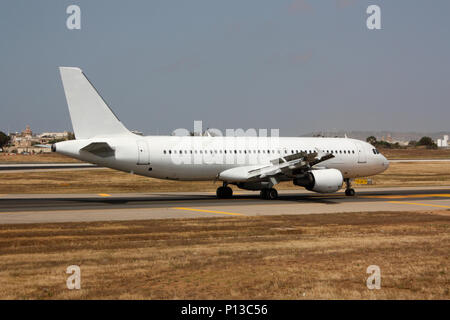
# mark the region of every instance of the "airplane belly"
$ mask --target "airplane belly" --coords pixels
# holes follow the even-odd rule
[[[160,163],[161,164],[154,165],[152,169],[151,176],[156,178],[176,180],[184,180],[188,181],[199,180],[197,181],[206,180],[214,180],[217,176],[217,174],[223,170],[213,165],[197,165],[189,164],[191,165],[182,164],[178,165],[174,164]]]

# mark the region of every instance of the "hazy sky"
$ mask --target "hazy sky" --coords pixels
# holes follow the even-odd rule
[[[2,0],[0,7],[0,131],[20,131],[29,123],[35,132],[71,130],[69,115],[57,66],[78,66],[83,70],[125,125],[130,129],[152,134],[166,134],[177,128],[192,129],[194,120],[203,120],[205,127],[226,128],[279,128],[282,135],[297,135],[312,131],[339,130],[450,131],[450,0],[425,1],[403,0],[388,1],[374,0],[235,0],[92,1],[34,1]],[[66,7],[75,3],[81,7],[81,30],[68,30],[66,26]],[[380,5],[382,30],[368,30],[366,26],[366,8],[372,4]]]

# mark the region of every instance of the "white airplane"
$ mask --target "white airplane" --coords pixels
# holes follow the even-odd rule
[[[234,185],[245,190],[259,190],[262,199],[277,199],[278,193],[274,186],[282,181],[292,181],[295,185],[320,193],[330,193],[338,191],[346,181],[346,196],[353,196],[356,192],[351,187],[351,178],[372,176],[385,171],[389,165],[387,159],[371,145],[363,141],[347,138],[316,138],[282,137],[275,139],[264,137],[160,136],[144,136],[132,133],[121,123],[80,69],[71,67],[59,67],[76,140],[55,143],[52,147],[52,151],[98,165],[153,178],[180,180],[218,180],[224,183],[216,191],[218,198],[232,198],[232,189],[227,185]]]

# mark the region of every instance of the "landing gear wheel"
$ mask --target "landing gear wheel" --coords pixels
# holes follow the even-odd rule
[[[348,178],[347,178],[344,180],[346,185],[345,195],[348,196],[355,196],[355,191],[352,187],[351,189],[351,180]]]
[[[260,191],[260,195],[261,199],[267,199],[267,189],[263,189]]]
[[[355,190],[351,188],[350,189],[346,189],[345,191],[345,195],[348,196],[355,196]]]
[[[268,189],[262,189],[260,193],[261,198],[265,200],[274,200],[278,198],[278,193],[276,189],[272,188]]]
[[[223,198],[224,192],[224,187],[219,187],[218,189],[217,187],[216,194],[217,198],[219,199]]]
[[[223,187],[219,187],[216,192],[217,198],[222,199],[227,199],[232,197],[233,192],[231,188],[226,186],[221,186]]]
[[[268,190],[267,195],[268,200],[276,200],[278,197],[278,193],[276,189],[272,188]]]

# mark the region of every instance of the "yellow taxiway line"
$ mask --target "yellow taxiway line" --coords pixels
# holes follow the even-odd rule
[[[104,197],[108,197],[112,195],[104,193],[103,193],[99,193],[98,195]]]
[[[171,209],[182,210],[197,212],[208,213],[213,213],[229,215],[240,216],[244,216],[244,214],[239,213],[235,213],[220,211],[208,210],[192,208],[178,207],[174,207]]]
[[[450,206],[442,205],[429,204],[421,203],[410,202],[396,201],[387,201],[388,203],[403,204],[413,205],[424,206],[434,207],[445,208],[450,208]]]

